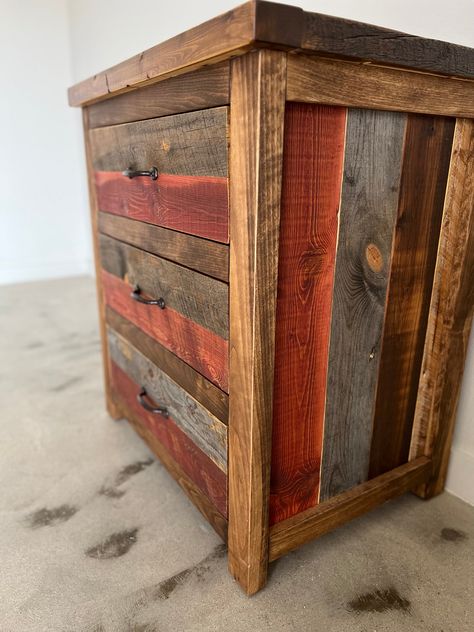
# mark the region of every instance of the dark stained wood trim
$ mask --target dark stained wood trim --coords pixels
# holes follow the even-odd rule
[[[112,99],[94,104],[89,107],[89,120],[91,128],[118,124],[225,105],[229,103],[230,66],[228,60],[177,77],[173,77],[157,83],[122,94]]]
[[[474,50],[463,46],[402,33],[389,29],[316,13],[306,12],[297,7],[259,0],[252,0],[166,41],[71,87],[68,92],[70,106],[85,105],[165,78],[244,53],[252,48],[270,46],[287,50],[299,50],[325,55],[382,63],[446,75],[474,78]]]
[[[407,123],[397,219],[379,371],[369,473],[370,479],[407,462],[408,458],[433,280],[453,137],[455,120],[450,118],[409,114]]]
[[[222,281],[228,282],[229,270],[229,246],[179,232],[108,213],[98,212],[98,230],[104,234],[153,254],[175,262],[181,265]]]
[[[248,594],[256,593],[266,582],[268,559],[268,524],[269,510],[275,321],[278,265],[278,249],[286,78],[286,54],[267,50],[236,58],[232,66],[230,135],[230,350],[229,485],[229,570]]]
[[[339,105],[350,107],[453,116],[461,116],[474,117],[474,81],[467,81],[385,67],[380,67],[354,62],[295,55],[288,55],[288,79],[287,96],[288,100]]]
[[[171,457],[169,453],[150,429],[145,426],[138,415],[128,405],[120,395],[120,393],[113,394],[117,401],[118,408],[120,412],[119,416],[124,416],[127,420],[159,459],[169,473],[181,487],[191,501],[223,540],[227,541],[227,519],[218,511],[216,507],[183,470],[181,466]]]
[[[437,262],[415,415],[410,453],[410,458],[426,455],[433,459],[433,473],[427,484],[418,490],[422,497],[428,498],[440,493],[444,488],[461,383],[474,309],[474,120],[460,119],[456,123]]]
[[[115,331],[128,341],[146,357],[165,372],[177,383],[221,421],[226,424],[228,423],[228,395],[222,391],[174,354],[169,351],[155,340],[111,308],[106,306],[105,315],[107,324]]]
[[[270,532],[270,562],[304,544],[331,531],[349,521],[365,513],[384,502],[401,495],[427,480],[431,472],[431,461],[425,457],[421,457],[389,472],[362,484],[331,499],[317,506],[307,510],[273,526]]]

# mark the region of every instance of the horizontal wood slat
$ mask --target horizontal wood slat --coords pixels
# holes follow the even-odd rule
[[[378,67],[359,63],[303,56],[288,55],[288,81],[287,96],[288,100],[329,104],[360,108],[366,108],[441,115],[474,117],[474,81],[455,80],[443,77],[403,71],[393,68]]]
[[[369,110],[350,110],[348,114],[344,174],[342,190],[331,327],[320,495],[321,500],[326,500],[368,479],[373,416],[378,370],[393,238],[397,209],[403,146],[407,115]]]
[[[425,457],[421,457],[341,494],[317,506],[307,510],[273,526],[270,531],[270,562],[317,537],[321,536],[349,521],[365,513],[384,502],[414,488],[428,479],[431,471],[431,461]]]
[[[222,391],[187,364],[137,327],[112,309],[106,305],[106,323],[123,338],[127,340],[154,364],[163,370],[173,380],[222,422],[227,425],[228,421],[228,395]]]
[[[225,282],[228,282],[229,254],[229,246],[186,234],[107,213],[99,212],[98,217],[98,227],[100,232],[108,236],[184,266]]]
[[[141,387],[145,387],[148,394],[159,406],[165,406],[174,422],[224,473],[227,469],[227,427],[215,417],[170,378],[167,374],[154,364],[117,333],[109,328],[108,333],[109,351],[112,359],[118,367],[128,375],[130,379]]]
[[[274,401],[270,509],[270,525],[280,521],[315,505],[318,501],[324,415],[333,282],[344,151],[346,108],[288,103],[286,109],[280,235],[275,352]]]
[[[220,107],[119,125],[90,129],[89,134],[95,171],[122,171],[128,168],[143,170],[148,170],[154,165],[162,174],[227,177],[227,107]]]
[[[370,479],[407,462],[420,373],[439,236],[454,129],[454,119],[410,114],[407,123],[396,231],[394,244],[377,391],[369,475]]]
[[[228,286],[220,281],[198,273],[102,234],[99,240],[102,267],[108,272],[122,279],[132,286],[138,285],[143,293],[155,298],[163,297],[166,307],[176,311],[225,339],[228,339]]]
[[[89,123],[91,128],[141,120],[190,111],[221,106],[229,103],[229,62],[222,62],[177,77],[173,77],[152,85],[147,86],[118,96],[112,99],[94,104],[89,107]]]
[[[157,225],[224,243],[228,243],[228,178],[204,176],[184,176],[160,174],[156,181],[141,177],[130,179],[119,172],[95,171],[95,180],[99,210]]]
[[[114,275],[102,270],[102,278],[104,297],[106,304],[180,358],[224,391],[228,393],[228,342],[192,321],[184,317],[178,312],[169,308],[162,310],[156,306],[144,305],[133,300],[130,295],[132,289],[130,285]]]
[[[199,489],[215,506],[218,511],[225,517],[227,512],[227,482],[225,473],[212,462],[175,423],[172,417],[166,419],[159,415],[150,413],[144,410],[137,401],[137,394],[141,387],[113,361],[111,367],[112,387],[119,400],[126,403],[127,409],[133,412],[133,418],[152,433],[158,440],[162,447],[190,478]]]

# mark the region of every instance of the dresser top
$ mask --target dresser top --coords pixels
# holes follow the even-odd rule
[[[424,38],[350,20],[305,11],[298,7],[259,0],[252,0],[225,13],[207,21],[69,88],[69,103],[73,106],[83,106],[146,84],[243,53],[254,48],[270,47],[279,49],[408,68],[424,72],[474,79],[474,49],[441,41]]]

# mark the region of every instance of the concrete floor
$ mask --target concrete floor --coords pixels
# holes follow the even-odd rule
[[[474,630],[474,508],[447,494],[426,503],[409,494],[273,563],[268,588],[248,600],[227,573],[225,551],[218,538],[125,421],[112,422],[104,411],[94,286],[91,279],[81,278],[0,288],[0,490],[0,632],[110,632],[259,631],[389,632],[412,631],[461,632]]]

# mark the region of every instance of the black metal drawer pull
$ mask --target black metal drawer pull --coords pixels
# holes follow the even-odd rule
[[[158,169],[154,166],[149,170],[134,170],[129,168],[122,172],[122,175],[131,179],[137,177],[149,177],[153,180],[157,180],[158,176]]]
[[[154,406],[146,401],[145,397],[147,397],[147,393],[145,387],[142,387],[137,395],[137,400],[142,407],[147,411],[155,414],[159,414],[166,418],[169,416],[168,412],[166,408],[162,406]]]
[[[160,309],[164,309],[166,305],[165,304],[165,300],[161,297],[157,299],[144,299],[141,295],[141,290],[139,286],[135,285],[133,290],[131,294],[131,297],[138,302],[148,305],[157,305]]]

